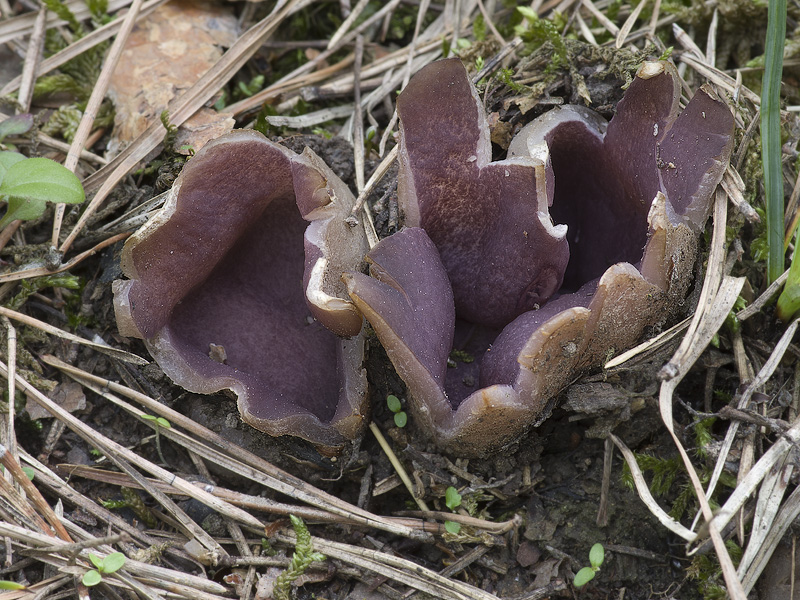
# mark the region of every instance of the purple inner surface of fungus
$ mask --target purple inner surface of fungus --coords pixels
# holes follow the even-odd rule
[[[127,242],[122,254],[122,270],[132,279],[115,282],[115,308],[121,334],[142,337],[167,375],[191,392],[209,393],[229,388],[238,395],[240,412],[246,422],[273,435],[295,435],[326,446],[337,446],[361,432],[366,406],[366,379],[362,368],[364,336],[358,332],[363,321],[352,303],[326,284],[332,280],[343,289],[343,284],[324,270],[331,263],[341,270],[361,266],[366,240],[336,216],[349,213],[354,199],[343,183],[311,151],[299,156],[252,131],[239,130],[213,141],[189,161],[173,187],[163,209]],[[314,318],[319,314],[333,330],[353,337],[344,341]],[[307,285],[312,278],[320,287]],[[326,254],[341,251],[333,258]]]
[[[588,109],[572,106],[557,108],[523,128],[510,146],[508,159],[490,164],[489,134],[483,107],[458,58],[429,64],[414,77],[398,99],[401,133],[398,197],[409,228],[383,240],[370,253],[372,279],[354,272],[346,276],[350,295],[374,327],[401,377],[406,381],[417,417],[444,444],[471,455],[509,440],[539,417],[548,399],[582,370],[599,363],[608,353],[633,343],[647,326],[666,318],[686,291],[698,233],[708,216],[711,196],[723,173],[732,148],[733,118],[726,106],[704,85],[678,118],[679,82],[675,67],[665,62],[645,63],[618,106],[618,112],[610,124]],[[427,340],[436,330],[438,343],[452,336],[456,368],[445,369],[446,356],[439,348],[431,354]],[[414,263],[425,263],[426,280],[415,279]],[[431,298],[422,299],[418,289],[426,289]]]
[[[191,365],[211,376],[234,375],[253,389],[270,390],[271,403],[252,403],[249,410],[259,419],[282,418],[297,411],[298,405],[326,421],[332,420],[338,399],[337,368],[336,356],[338,340],[333,334],[313,319],[304,299],[302,283],[305,259],[303,244],[303,233],[307,225],[298,212],[293,197],[283,197],[271,202],[203,283],[175,307],[168,325],[175,347]],[[224,346],[227,357],[227,365],[212,361],[200,350],[209,348],[211,344]],[[312,349],[315,355],[325,356],[328,360],[310,360]],[[302,375],[296,369],[303,364]]]
[[[401,128],[400,174],[398,184],[398,198],[408,226],[422,227],[436,245],[452,285],[457,312],[460,318],[491,327],[503,326],[515,317],[542,304],[560,287],[569,256],[569,249],[564,228],[555,228],[547,215],[547,195],[540,191],[552,178],[547,164],[528,158],[491,163],[491,146],[482,105],[460,62],[445,60],[433,63],[415,75],[399,98],[397,107]],[[437,122],[433,131],[431,121],[434,114]]]

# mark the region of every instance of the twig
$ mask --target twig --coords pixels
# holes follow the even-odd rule
[[[11,473],[15,482],[22,488],[39,511],[41,512],[60,538],[68,542],[72,541],[69,535],[57,516],[38,490],[33,484],[24,472],[15,458],[10,453],[4,445],[0,444],[0,464]],[[2,365],[5,370],[5,365]]]
[[[369,426],[373,434],[398,475],[416,503],[422,511],[428,512],[429,510],[424,500],[416,495],[414,491],[413,485],[407,473],[380,430],[373,421]]]
[[[10,309],[0,306],[0,316],[11,319],[74,343],[80,344],[91,347],[100,352],[131,364],[140,365],[149,364],[149,361],[129,352],[115,348],[107,344],[100,337],[100,342],[89,340],[75,335],[37,319]],[[13,371],[11,358],[9,360],[9,368]],[[9,353],[9,357],[14,356]]]
[[[52,356],[43,356],[42,360],[80,380],[86,381],[133,399],[143,405],[151,413],[167,418],[172,424],[192,432],[190,439],[194,437],[206,440],[229,456],[235,456],[238,462],[243,463],[246,469],[241,473],[274,490],[322,509],[356,520],[362,524],[403,536],[419,539],[430,539],[427,535],[410,527],[398,524],[352,505],[332,495],[323,492],[266,461],[239,447],[231,444],[219,435],[199,425],[184,415],[145,395],[119,384],[78,369]],[[217,450],[215,460],[220,460],[224,457]],[[173,435],[175,428],[171,428],[165,435]],[[230,468],[236,469],[235,464],[231,464]],[[198,447],[195,451],[199,452],[203,450]]]

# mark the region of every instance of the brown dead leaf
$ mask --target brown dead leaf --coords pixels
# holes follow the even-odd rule
[[[50,398],[61,406],[65,410],[72,413],[86,408],[86,397],[80,384],[67,382],[59,384],[56,387],[50,394]],[[31,401],[26,404],[26,409],[29,415],[32,420],[51,417],[52,415],[35,401]]]
[[[144,131],[149,124],[158,118],[171,100],[199,80],[222,55],[222,48],[232,45],[238,34],[237,22],[230,8],[204,1],[176,0],[160,7],[150,17],[135,27],[112,78],[108,94],[116,106],[115,128],[108,148],[112,155],[117,153]],[[208,140],[232,129],[234,120],[227,114],[217,113],[209,109],[193,116],[181,128],[183,135],[178,145],[191,145],[196,152]]]

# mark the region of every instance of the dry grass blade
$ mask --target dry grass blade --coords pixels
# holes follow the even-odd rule
[[[20,458],[34,470],[37,483],[44,486],[63,501],[79,507],[114,529],[126,533],[129,537],[145,547],[155,547],[158,541],[130,524],[122,518],[78,492],[37,460],[23,452]],[[135,481],[131,477],[129,481]]]
[[[51,528],[45,520],[38,514],[34,508],[22,493],[8,480],[4,477],[0,477],[0,495],[3,501],[3,508],[5,515],[14,515],[4,517],[10,520],[14,520],[26,524],[29,528],[43,532],[48,535],[53,535]]]
[[[789,275],[788,268],[784,273],[764,290],[760,296],[747,307],[736,313],[737,319],[743,321],[750,318],[761,311],[778,293],[783,287]]]
[[[351,114],[353,110],[353,105],[341,105],[320,110],[296,116],[270,115],[264,117],[270,125],[277,126],[283,126],[295,129],[300,129],[307,128],[328,121],[345,117]]]
[[[14,457],[10,454],[5,446],[0,445],[0,464],[10,473],[17,485],[21,487],[30,500],[50,524],[61,539],[70,542],[71,538],[50,506],[30,480]]]
[[[358,4],[355,6],[336,32],[331,37],[327,45],[328,50],[337,46],[338,42],[345,36],[350,28],[358,18],[366,7],[369,0],[359,0]]]
[[[576,22],[577,22],[582,35],[587,42],[594,46],[598,45],[596,40],[593,34],[586,23],[581,16],[579,12],[576,12],[575,15]]]
[[[313,59],[302,65],[252,97],[241,101],[228,108],[238,115],[262,104],[266,101],[287,90],[296,89],[314,82],[326,79],[332,72],[336,72],[349,65],[352,61],[352,57],[343,60],[336,64],[309,74],[314,69],[322,65],[335,52],[341,49],[344,45],[353,41],[357,35],[361,34],[381,19],[392,12],[399,4],[401,0],[391,0],[357,27],[342,37],[336,45],[325,50]]]
[[[683,53],[680,57],[681,62],[685,63],[700,74],[732,95],[738,90],[740,94],[752,102],[757,106],[760,106],[760,97],[749,89],[743,86],[737,86],[737,81],[718,69],[710,66],[705,63],[705,57],[699,59],[690,54]]]
[[[111,245],[128,237],[131,232],[125,232],[113,236],[97,244],[88,250],[76,255],[67,262],[61,265],[58,269],[52,270],[45,266],[43,260],[36,263],[27,265],[20,270],[8,272],[0,275],[0,284],[9,282],[55,274],[67,271],[94,254]]]
[[[37,17],[37,13],[27,13],[0,22],[0,45],[13,40],[30,35]],[[90,12],[85,2],[78,0],[67,0],[65,3],[79,22],[90,18]],[[130,4],[132,0],[108,0],[108,13],[113,13]],[[67,24],[52,13],[48,13],[47,22],[48,27]]]
[[[374,572],[433,596],[445,600],[497,600],[497,596],[460,581],[443,577],[437,573],[408,560],[377,551],[332,541],[317,537],[312,537],[313,549],[328,556]],[[294,536],[281,534],[275,537],[285,543],[294,544]]]
[[[65,154],[69,152],[70,145],[66,143],[51,137],[39,131],[36,136],[35,143],[58,151]],[[108,163],[106,159],[83,148],[80,152],[80,158],[88,163],[102,166]],[[34,145],[31,141],[24,138],[15,139],[11,140],[20,145]],[[7,118],[0,114],[0,120]],[[7,231],[4,228],[3,232]]]
[[[681,356],[681,367],[678,371],[679,375],[662,383],[659,399],[659,405],[662,418],[680,454],[701,506],[704,518],[709,524],[709,532],[722,569],[728,591],[734,600],[745,600],[746,596],[720,533],[720,529],[712,520],[713,514],[698,475],[687,453],[674,429],[672,411],[672,395],[689,366],[694,363],[719,329],[736,301],[744,283],[744,278],[725,277],[722,282],[710,307],[703,312],[691,343]]]
[[[616,37],[615,46],[618,50],[624,45],[635,23],[648,0],[641,0],[629,16],[624,23]]]
[[[172,124],[180,125],[193,114],[226,83],[257,50],[264,39],[273,33],[284,19],[307,4],[304,0],[295,0],[287,3],[266,17],[237,39],[234,44],[223,56],[199,81],[170,103],[168,110]],[[62,253],[67,251],[90,218],[113,189],[140,161],[162,141],[164,132],[162,124],[157,120],[147,128],[138,139],[124,150],[108,164],[85,182],[88,191],[97,182],[101,182],[93,199],[86,208],[78,221],[59,249]]]
[[[796,488],[785,501],[772,524],[764,543],[758,548],[758,552],[746,572],[742,574],[742,581],[745,591],[749,593],[762,573],[778,544],[800,513],[800,488]]]
[[[60,329],[49,324],[19,312],[0,306],[0,315],[4,316],[24,324],[41,330],[47,333],[75,343],[91,347],[103,353],[125,362],[137,365],[144,365],[149,363],[149,361],[129,352],[112,347],[107,344],[100,338],[100,342],[85,339]]]
[[[651,512],[659,521],[663,526],[688,542],[694,541],[697,537],[696,533],[687,528],[667,514],[661,507],[652,495],[648,485],[642,473],[635,456],[620,438],[610,433],[610,438],[621,452],[628,465],[638,493],[640,498]]]
[[[737,409],[743,409],[748,405],[752,395],[764,385],[773,375],[789,346],[798,327],[798,320],[794,320],[787,328],[771,355],[742,395],[737,404]],[[735,440],[739,425],[739,421],[732,421],[727,431],[716,463],[709,482],[707,494],[710,496],[713,492],[725,466],[728,454]],[[767,467],[762,466],[759,479],[765,477],[772,464]],[[751,471],[746,477],[756,476]]]
[[[358,521],[348,520],[330,512],[298,505],[292,505],[275,501],[268,498],[241,493],[202,481],[192,482],[222,500],[234,505],[256,511],[285,516],[293,514],[307,522],[338,523],[358,524]],[[124,473],[80,465],[65,464],[58,467],[69,473],[71,477],[79,477],[116,486],[143,489],[137,482]],[[153,479],[148,479],[149,484],[167,494],[189,496],[186,492],[166,483]],[[234,468],[229,470],[238,475],[247,476],[243,470],[234,470],[235,464],[223,460],[218,463],[213,463],[228,469],[232,464]],[[180,436],[171,435],[172,431],[165,431],[161,434],[179,445],[184,441]],[[214,458],[213,453],[202,456],[211,462]],[[188,446],[193,452],[195,447]]]
[[[187,598],[219,598],[227,594],[229,588],[207,579],[144,563],[128,558],[123,567],[124,571],[138,578],[146,578],[157,587],[177,591],[175,585],[183,588],[181,596]],[[43,560],[68,572],[73,572],[67,566],[74,558],[81,557],[86,565],[73,574],[81,574],[91,567],[88,557],[89,551],[87,546],[75,553],[75,545],[70,543],[54,544],[54,539],[8,523],[0,522],[0,534],[22,542],[36,550],[45,549],[49,552],[48,556],[38,556]],[[146,597],[160,598],[152,592],[146,592]],[[110,552],[112,548],[105,548],[103,552]],[[92,537],[84,531],[84,536]]]
[[[255,481],[260,481],[244,464],[232,457],[224,454],[206,446],[189,436],[171,427],[161,431],[160,435],[172,441],[212,463],[227,470]],[[184,495],[197,498],[197,488],[221,500],[214,508],[219,512],[231,518],[235,518],[247,525],[259,529],[263,526],[261,522],[245,513],[226,509],[225,504],[233,505],[242,503],[231,503],[226,496],[214,492],[213,486],[204,485],[191,487],[182,484],[182,480],[176,479],[170,482],[163,482],[169,485],[166,489],[162,486],[155,486],[161,491],[176,491]],[[97,386],[84,382],[86,387],[109,400],[124,410],[143,421],[144,412],[123,401],[119,398]],[[277,503],[268,503],[263,506],[281,514],[297,514],[290,511],[291,507]],[[313,512],[308,514],[318,517],[323,517],[323,521],[342,520],[331,518],[331,513],[324,515],[320,512]],[[136,483],[138,487],[145,487],[138,479]],[[350,519],[354,522],[361,521]],[[146,489],[152,488],[148,485]]]
[[[793,466],[790,462],[774,464],[763,480],[759,492],[749,540],[747,546],[738,566],[737,571],[740,577],[745,574],[764,546],[781,505],[782,500],[793,471]]]
[[[673,34],[679,43],[696,58],[701,61],[706,61],[706,56],[688,33],[676,23],[672,25]]]
[[[782,459],[794,443],[800,440],[800,421],[796,421],[791,428],[783,433],[770,448],[766,451],[732,493],[728,499],[718,512],[714,519],[718,526],[723,527],[741,507],[750,496],[772,466]],[[777,366],[797,330],[800,321],[795,319],[787,329],[772,355],[748,389],[751,393],[769,379]]]
[[[44,42],[47,11],[46,7],[42,5],[38,12],[32,33],[29,42],[23,67],[23,71],[20,77],[20,87],[18,95],[18,99],[21,106],[21,112],[28,112],[30,109],[36,75],[41,58]]]
[[[61,421],[90,444],[101,450],[109,459],[139,482],[181,525],[190,537],[194,537],[208,549],[213,552],[226,553],[219,544],[207,533],[203,530],[167,497],[156,489],[148,487],[145,481],[131,465],[135,464],[143,468],[159,479],[193,494],[196,499],[217,511],[237,519],[252,526],[261,527],[261,523],[246,512],[220,501],[216,498],[166,470],[153,464],[97,432],[63,409],[22,378],[17,376],[17,386],[24,391],[41,406]],[[0,361],[0,372],[7,376],[7,367]]]
[[[363,190],[359,194],[351,214],[355,217],[359,212],[365,202],[367,197],[371,192],[376,184],[384,177],[396,160],[399,152],[398,146],[394,146],[392,149],[381,162],[375,170],[372,175],[366,183]]]
[[[598,21],[610,34],[616,38],[620,31],[618,26],[612,21],[601,11],[597,7],[591,0],[583,0],[583,4]]]
[[[627,351],[622,353],[608,361],[603,367],[607,370],[615,369],[640,356],[646,356],[663,347],[670,342],[687,329],[691,321],[691,316],[678,323],[667,330]]]
[[[13,381],[13,377],[16,373],[17,338],[16,334],[16,330],[7,318],[2,320],[6,326],[7,342],[7,352],[9,363],[9,370],[10,376],[7,383],[7,388],[8,398],[14,398],[15,387]],[[13,457],[18,459],[18,450],[15,429],[15,410],[10,410],[0,417],[0,442],[6,446]]]
[[[716,62],[717,34],[719,15],[719,8],[715,6],[708,32],[705,58],[710,67],[714,67]]]
[[[698,475],[674,428],[672,409],[674,390],[708,345],[730,312],[744,284],[744,278],[722,277],[725,256],[726,214],[727,202],[726,195],[718,189],[715,197],[713,234],[708,264],[698,307],[683,342],[673,357],[661,371],[662,381],[659,397],[659,406],[661,417],[677,448],[696,493],[704,518],[709,525],[709,532],[722,569],[728,591],[735,600],[744,600],[746,596],[720,533],[721,529],[712,520],[714,516]]]
[[[151,398],[117,383],[92,375],[65,363],[51,356],[44,356],[43,361],[64,371],[74,377],[100,386],[114,392],[119,393],[140,403],[151,413],[166,418],[173,424],[192,432],[194,436],[206,440],[230,456],[234,456],[252,471],[252,477],[257,477],[256,481],[270,488],[311,505],[357,521],[366,525],[407,537],[428,538],[410,527],[398,525],[384,518],[361,509],[314,487],[241,448],[232,445],[219,435],[197,424],[192,420]]]
[[[111,78],[124,49],[125,44],[135,24],[144,0],[133,0],[132,4],[124,19],[119,32],[105,58],[103,66],[85,107],[64,164],[66,168],[74,172],[78,164],[80,153],[89,136],[96,117],[106,94]],[[55,209],[51,243],[53,247],[57,247],[59,242],[59,236],[66,207],[64,203],[58,203]]]

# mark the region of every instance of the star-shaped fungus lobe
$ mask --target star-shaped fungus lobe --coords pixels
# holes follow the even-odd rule
[[[371,277],[356,272],[345,275],[351,297],[370,322],[409,390],[409,403],[416,421],[444,448],[465,455],[483,455],[509,442],[545,416],[549,399],[586,369],[599,366],[609,355],[635,343],[646,327],[665,321],[683,299],[690,283],[697,236],[709,213],[711,195],[726,168],[732,146],[734,122],[728,107],[708,88],[702,87],[678,117],[680,90],[676,68],[667,62],[645,63],[618,106],[618,113],[609,124],[587,108],[570,106],[551,111],[524,128],[512,142],[507,160],[490,164],[489,133],[482,106],[461,62],[452,58],[431,64],[415,76],[397,101],[401,125],[399,197],[409,228],[383,240],[368,255]],[[447,369],[447,352],[440,346],[452,339],[455,349],[475,360]]]
[[[339,446],[358,435],[364,425],[366,408],[366,378],[362,367],[364,339],[360,332],[362,319],[345,294],[339,276],[343,270],[360,268],[367,245],[362,232],[343,223],[355,200],[345,185],[309,150],[299,156],[253,131],[239,130],[210,142],[187,163],[160,212],[127,241],[122,254],[122,267],[129,280],[115,282],[115,309],[121,334],[143,338],[151,354],[169,377],[187,390],[206,394],[230,388],[237,396],[243,420],[272,435],[294,435],[324,446]],[[331,331],[354,338],[341,339]]]

